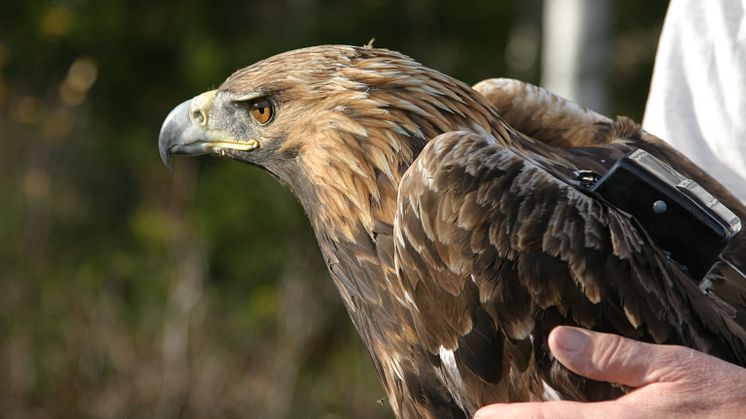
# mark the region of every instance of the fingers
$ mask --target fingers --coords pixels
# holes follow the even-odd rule
[[[495,404],[484,407],[475,414],[474,419],[503,419],[518,418],[523,419],[527,418],[538,419],[575,419],[609,417],[619,418],[628,417],[628,413],[621,410],[620,405],[613,402],[584,403],[564,401],[553,401],[549,402],[518,403],[504,404]]]
[[[685,350],[681,347],[648,344],[614,335],[596,332],[572,327],[560,326],[551,331],[548,341],[550,349],[558,361],[577,374],[599,381],[603,381],[637,387],[670,379],[674,368],[681,369],[683,359],[678,359]]]
[[[735,412],[742,412],[745,405],[743,392],[731,383],[744,382],[745,369],[691,349],[678,346],[647,344],[618,336],[569,327],[557,327],[551,332],[548,340],[550,349],[557,360],[573,371],[588,378],[636,387],[642,387],[616,400],[593,403],[584,403],[565,401],[501,404],[486,406],[477,412],[474,419],[521,418],[545,418],[574,419],[606,417],[623,418],[658,417],[700,417],[703,412],[717,412],[723,417],[733,417]],[[697,406],[697,398],[692,395],[707,394],[702,400],[705,404]]]

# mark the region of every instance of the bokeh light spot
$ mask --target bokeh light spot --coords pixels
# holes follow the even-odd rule
[[[23,179],[23,189],[27,197],[31,199],[39,199],[45,197],[49,191],[49,182],[50,184],[49,176],[43,171],[37,168],[31,168],[26,173]]]
[[[93,59],[86,57],[82,57],[75,60],[72,64],[68,72],[68,76],[67,78],[72,88],[82,91],[86,91],[90,89],[97,79],[98,73],[98,67],[96,63]]]
[[[98,67],[96,63],[92,58],[82,57],[75,60],[69,68],[67,77],[60,85],[58,91],[61,100],[66,104],[72,106],[77,106],[82,104],[86,98],[88,90],[92,87],[96,80],[98,75]]]
[[[70,83],[69,79],[65,79],[60,85],[58,91],[59,95],[61,99],[66,105],[73,106],[77,106],[83,103],[86,97],[86,92],[74,88]]]
[[[70,31],[74,17],[73,11],[66,7],[62,6],[53,6],[44,11],[39,22],[39,30],[42,35],[50,37],[60,37],[65,35]]]

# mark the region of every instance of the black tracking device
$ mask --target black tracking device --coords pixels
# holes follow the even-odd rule
[[[721,253],[728,243],[741,229],[740,219],[706,190],[652,155],[641,149],[637,149],[619,160],[602,176],[590,185],[590,190],[599,195],[611,205],[632,215],[647,232],[656,244],[667,252],[671,258],[683,266],[695,281],[700,281],[720,258]]]

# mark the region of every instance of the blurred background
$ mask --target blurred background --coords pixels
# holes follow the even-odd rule
[[[473,84],[488,77],[512,77],[546,85],[610,115],[623,114],[641,120],[656,46],[667,3],[644,0],[466,0],[456,1],[416,0],[153,1],[131,0],[0,0],[0,403],[0,418],[387,418],[392,417],[369,360],[355,334],[327,273],[302,210],[290,193],[261,171],[235,162],[211,158],[177,159],[171,173],[159,161],[156,143],[162,119],[177,103],[218,85],[234,70],[281,51],[323,43],[365,44],[374,36],[376,46],[400,50],[429,66]]]

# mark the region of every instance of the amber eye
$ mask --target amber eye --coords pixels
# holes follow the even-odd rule
[[[249,111],[251,115],[259,124],[264,125],[270,122],[273,116],[274,111],[272,106],[270,102],[266,99],[261,98],[251,103]]]

